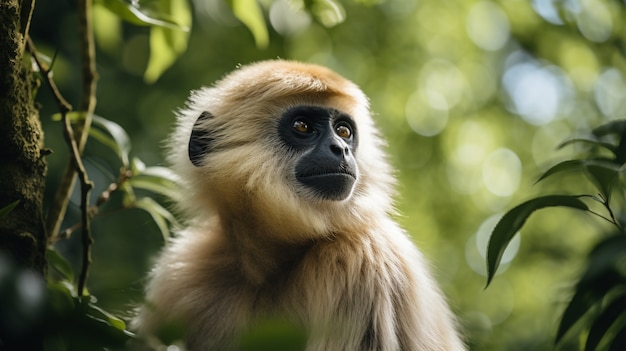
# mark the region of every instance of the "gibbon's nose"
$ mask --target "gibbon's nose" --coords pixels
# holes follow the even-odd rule
[[[348,156],[349,154],[349,148],[347,144],[342,140],[338,140],[336,139],[331,141],[330,145],[330,149],[333,155],[340,158],[344,158]]]

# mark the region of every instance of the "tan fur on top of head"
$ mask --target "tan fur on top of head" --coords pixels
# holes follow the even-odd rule
[[[277,316],[302,327],[308,332],[307,350],[433,350],[450,351],[465,350],[456,331],[455,321],[422,256],[404,232],[391,218],[394,179],[383,151],[383,144],[371,117],[367,98],[356,85],[324,67],[274,59],[240,67],[210,88],[200,89],[192,94],[186,107],[178,113],[178,123],[169,144],[169,161],[182,180],[185,191],[178,202],[189,223],[164,250],[152,271],[146,297],[147,301],[134,323],[142,335],[154,334],[168,321],[181,321],[186,328],[185,341],[192,350],[237,350],[237,339],[259,320]],[[290,108],[303,105],[329,107],[349,115],[355,121],[358,144],[354,157],[358,168],[354,188],[345,200],[329,200],[317,197],[295,179],[295,155],[282,144],[278,131],[280,118]],[[211,150],[204,155],[200,166],[191,163],[187,149],[194,124],[203,112],[212,115],[194,127],[211,132]]]

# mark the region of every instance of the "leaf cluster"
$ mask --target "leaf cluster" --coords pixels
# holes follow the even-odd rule
[[[74,272],[74,268],[62,254],[55,249],[55,244],[79,230],[87,231],[90,221],[81,221],[57,233],[52,233],[46,257],[50,268],[49,281],[46,290],[45,310],[40,316],[46,350],[95,350],[124,348],[135,336],[127,330],[123,320],[107,312],[98,306],[96,298],[87,291],[80,282],[87,278],[87,269],[91,263],[91,239],[83,248],[85,259],[80,274]],[[131,209],[141,209],[150,215],[165,241],[170,237],[170,227],[178,225],[176,217],[162,202],[177,198],[180,194],[177,178],[172,171],[164,167],[146,165],[131,153],[131,138],[120,125],[104,117],[83,111],[73,111],[69,108],[53,116],[53,120],[67,120],[80,126],[90,119],[89,138],[103,147],[109,158],[114,155],[114,166],[90,161],[102,174],[109,175],[112,181],[94,202],[92,198],[86,210],[80,209],[89,219],[98,219],[110,213]],[[112,13],[114,22],[124,21],[133,25],[149,27],[149,39],[150,54],[144,78],[147,82],[155,82],[187,48],[192,17],[189,1],[161,0],[143,2],[120,0],[97,0],[93,5]],[[250,0],[229,0],[234,15],[253,33],[257,47],[266,47],[269,42],[269,33],[262,6],[269,4]],[[299,10],[308,10],[322,25],[331,26],[340,23],[346,18],[342,4],[335,0],[294,1]],[[166,343],[177,343],[182,335],[179,328],[173,328],[167,333]],[[10,212],[17,202],[0,209],[0,218]],[[249,339],[253,345],[268,338],[253,335]],[[80,292],[74,286],[77,279]],[[53,61],[46,58],[52,68]],[[114,198],[121,201],[109,201]],[[301,343],[300,339],[292,342]]]
[[[623,206],[626,199],[624,188],[624,175],[626,159],[626,120],[617,120],[594,129],[586,136],[569,139],[560,144],[559,148],[571,145],[581,145],[584,151],[580,158],[563,161],[553,166],[540,176],[537,182],[550,178],[557,178],[572,172],[580,174],[593,186],[597,193],[545,195],[528,200],[505,213],[492,232],[487,251],[488,286],[494,277],[501,261],[503,253],[514,236],[518,234],[532,213],[538,210],[550,207],[562,207],[580,210],[609,222],[613,228],[610,234],[601,238],[586,260],[586,267],[580,279],[574,288],[573,295],[561,318],[555,341],[559,343],[575,325],[583,324],[583,335],[586,334],[585,350],[622,350],[626,348],[626,235],[624,228]],[[589,201],[601,204],[602,212],[595,211],[586,203]]]

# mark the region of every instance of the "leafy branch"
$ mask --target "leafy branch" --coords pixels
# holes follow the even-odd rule
[[[96,90],[97,74],[95,68],[95,48],[92,23],[92,0],[79,0],[78,5],[79,27],[81,62],[82,92],[80,101],[79,110],[85,117],[77,122],[75,131],[77,147],[80,156],[82,153],[86,143],[91,124],[92,118],[96,103]],[[50,206],[46,224],[46,228],[49,235],[54,235],[58,233],[69,203],[70,195],[75,183],[76,169],[71,162],[67,164],[54,198],[53,204]],[[83,243],[87,246],[89,239],[84,237]]]
[[[616,234],[600,241],[588,257],[587,268],[576,286],[574,295],[563,313],[556,337],[557,344],[577,322],[587,316],[592,319],[592,307],[597,306],[599,310],[589,328],[585,347],[586,351],[598,350],[601,346],[611,350],[622,350],[626,345],[626,275],[620,265],[626,258],[626,235],[621,218],[619,218],[612,202],[612,196],[616,193],[622,196],[620,204],[624,204],[623,177],[626,166],[626,120],[617,120],[594,129],[591,134],[581,138],[570,139],[560,144],[559,148],[573,144],[582,144],[588,148],[588,156],[584,158],[564,161],[553,166],[541,175],[536,182],[568,172],[576,172],[583,175],[597,190],[597,195],[586,194],[578,195],[553,195],[541,196],[527,201],[506,212],[492,232],[488,246],[487,257],[487,287],[496,274],[505,250],[513,237],[517,235],[531,214],[538,210],[548,207],[563,207],[581,210],[609,222],[615,229]],[[606,211],[606,215],[590,209],[581,199],[588,198],[601,204]]]
[[[63,132],[64,138],[70,149],[70,158],[73,169],[77,173],[80,180],[81,188],[81,213],[83,245],[83,261],[78,284],[78,292],[81,297],[84,290],[88,269],[91,262],[91,246],[93,242],[90,231],[90,216],[88,215],[89,199],[90,192],[93,188],[93,184],[89,179],[80,155],[80,151],[68,114],[71,111],[72,107],[63,97],[50,75],[50,71],[41,61],[38,56],[38,53],[32,40],[28,37],[28,50],[37,65],[42,76],[47,83],[53,94],[59,109],[64,127]]]

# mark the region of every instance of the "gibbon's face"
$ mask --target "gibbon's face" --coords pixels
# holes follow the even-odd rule
[[[348,198],[352,192],[357,179],[358,169],[354,155],[358,142],[357,131],[355,122],[351,116],[332,107],[312,105],[298,105],[289,108],[276,118],[276,133],[281,144],[281,149],[286,149],[291,156],[293,164],[293,179],[298,183],[296,188],[306,188],[306,192],[322,199],[339,201]],[[202,167],[208,153],[214,152],[214,148],[217,136],[201,126],[215,117],[208,112],[203,112],[196,122],[190,136],[188,148],[188,155],[191,162],[197,167]]]
[[[302,105],[290,108],[281,117],[278,124],[278,132],[281,141],[297,158],[295,165],[295,178],[298,183],[320,198],[331,200],[345,200],[351,193],[357,178],[357,166],[354,155],[358,142],[356,126],[351,116],[334,108],[328,107]]]
[[[360,185],[368,172],[365,168],[381,169],[377,163],[376,138],[372,136],[373,130],[366,96],[355,85],[325,67],[278,60],[257,63],[239,68],[211,87],[202,89],[193,94],[180,119],[181,124],[173,144],[173,151],[183,142],[188,143],[186,162],[196,169],[188,169],[184,162],[177,165],[188,170],[194,179],[191,187],[221,203],[228,198],[247,196],[272,207],[281,204],[280,208],[303,205],[292,202],[287,207],[285,201],[301,201],[323,205],[316,200],[338,202],[350,199],[354,193],[363,194],[365,189]],[[368,156],[365,160],[357,160],[357,147]],[[359,133],[362,140],[370,139],[368,144],[359,145]],[[199,188],[209,186],[205,192]]]
[[[200,89],[192,93],[186,107],[178,112],[178,124],[169,144],[169,160],[185,184],[179,203],[181,207],[200,218],[207,213],[219,212],[223,216],[255,216],[257,221],[276,226],[271,231],[285,233],[314,232],[323,233],[348,227],[368,217],[363,213],[385,213],[393,210],[392,197],[394,181],[383,151],[384,142],[380,138],[372,120],[367,97],[356,85],[324,67],[290,61],[274,60],[243,66],[230,73],[211,87]]]

